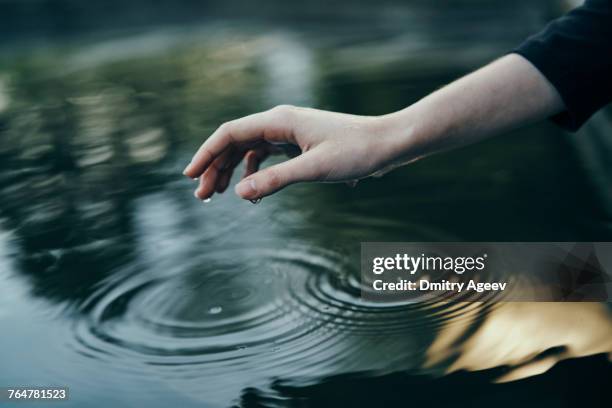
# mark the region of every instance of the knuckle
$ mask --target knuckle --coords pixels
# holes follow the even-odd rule
[[[237,121],[238,120],[233,120],[224,123],[220,126],[218,130],[221,136],[226,139],[229,143],[234,143],[234,132],[236,131]]]
[[[228,126],[228,122],[224,122],[226,123],[222,123],[218,128],[218,131],[222,133],[226,131],[227,131]]]
[[[222,133],[230,133],[231,129],[235,126],[235,121],[227,121],[229,122],[224,122],[224,123],[220,125],[218,130]]]
[[[267,182],[268,185],[271,190],[275,190],[280,188],[283,184],[283,180],[281,174],[275,169],[268,169],[266,174]]]
[[[280,119],[289,119],[294,113],[296,109],[295,106],[291,105],[284,104],[282,105],[277,105],[270,111]]]

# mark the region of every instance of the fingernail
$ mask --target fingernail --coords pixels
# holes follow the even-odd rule
[[[198,190],[197,190],[195,191],[194,192],[194,197],[198,199],[202,199],[198,196]]]
[[[183,175],[187,175],[187,174],[191,167],[191,163],[189,164],[188,164],[185,168],[182,173]]]
[[[237,184],[235,190],[238,195],[244,198],[248,198],[255,195],[257,192],[256,187],[256,183],[254,179],[250,179],[248,180],[244,180]]]

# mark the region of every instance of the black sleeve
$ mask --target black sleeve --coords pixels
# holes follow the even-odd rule
[[[552,84],[556,88],[564,102],[566,110],[552,119],[561,126],[569,130],[575,131],[597,111],[612,100],[612,0],[587,0],[583,5],[547,25],[542,31],[530,37],[513,52],[523,56],[533,64]]]

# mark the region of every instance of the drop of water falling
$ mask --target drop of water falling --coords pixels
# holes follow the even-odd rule
[[[251,203],[256,204],[260,203],[262,200],[261,198],[257,198],[257,199],[250,200]]]
[[[222,312],[223,308],[219,306],[216,306],[209,308],[208,311],[209,314],[218,314]]]
[[[211,198],[207,198],[203,200],[203,203],[207,203],[211,202]]]

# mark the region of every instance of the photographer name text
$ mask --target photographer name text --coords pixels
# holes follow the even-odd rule
[[[377,276],[389,271],[398,271],[412,275],[418,272],[433,272],[450,273],[458,278],[466,272],[478,273],[486,269],[487,253],[480,256],[453,257],[431,256],[423,254],[414,257],[407,254],[397,254],[391,257],[377,257],[372,260],[372,273]],[[420,279],[398,279],[394,281],[386,281],[382,279],[375,279],[372,283],[372,288],[376,291],[441,291],[452,292],[474,291],[480,293],[487,291],[505,291],[508,282],[481,282],[475,279],[460,281],[458,279],[433,281],[429,279],[422,278]]]

